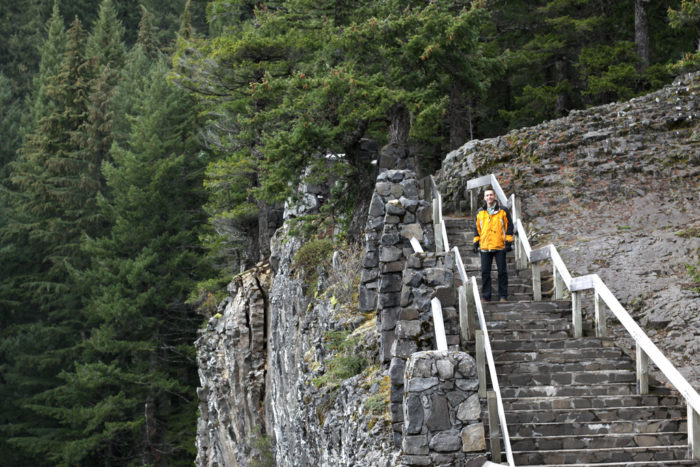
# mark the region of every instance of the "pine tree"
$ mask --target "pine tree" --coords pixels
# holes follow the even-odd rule
[[[35,129],[27,136],[19,158],[10,165],[10,189],[7,193],[8,207],[8,220],[1,233],[4,244],[3,253],[11,257],[8,282],[3,281],[3,292],[7,291],[6,284],[16,285],[11,306],[12,325],[4,329],[2,382],[14,389],[12,403],[18,413],[3,428],[10,444],[21,448],[32,457],[56,448],[55,439],[61,428],[50,421],[54,410],[44,405],[41,393],[55,385],[59,372],[69,366],[76,354],[83,322],[79,312],[81,296],[71,277],[71,268],[85,266],[87,257],[80,250],[81,236],[95,232],[96,196],[100,183],[90,175],[96,173],[93,161],[82,159],[76,148],[78,132],[86,116],[86,82],[84,78],[84,35],[81,23],[76,19],[68,32],[65,56],[57,73],[46,77],[46,97],[51,103],[43,107]]]
[[[160,61],[150,73],[134,114],[128,148],[114,147],[113,162],[104,164],[104,174],[111,194],[101,207],[112,228],[107,235],[86,242],[84,249],[92,259],[92,267],[79,275],[84,285],[92,291],[85,314],[89,330],[84,349],[73,370],[62,373],[64,384],[43,395],[57,407],[55,417],[68,427],[60,448],[50,455],[55,462],[70,464],[123,463],[190,465],[193,459],[195,410],[194,389],[196,382],[192,346],[198,320],[184,300],[201,270],[201,261],[196,250],[198,226],[202,223],[201,196],[202,159],[193,136],[195,108],[183,92],[170,87],[166,81],[167,67]]]

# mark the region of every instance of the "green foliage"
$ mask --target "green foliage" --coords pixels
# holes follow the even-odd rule
[[[314,288],[318,281],[320,269],[329,267],[334,249],[334,245],[332,239],[326,238],[322,239],[313,239],[305,243],[296,254],[293,263],[293,268],[296,269],[303,279],[305,284],[310,290]]]
[[[272,446],[271,437],[262,433],[262,429],[258,428],[258,432],[253,439],[252,445],[255,450],[250,460],[251,464],[251,467],[274,467],[276,463],[274,451]]]
[[[696,265],[686,264],[686,270],[692,282],[692,283],[689,289],[695,293],[700,293],[700,260]]]

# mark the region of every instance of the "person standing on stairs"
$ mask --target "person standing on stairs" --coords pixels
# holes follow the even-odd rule
[[[501,206],[497,200],[495,191],[489,186],[484,192],[484,205],[477,211],[474,227],[473,253],[480,253],[482,282],[482,298],[487,301],[491,301],[491,270],[494,257],[498,271],[498,294],[500,301],[505,302],[508,296],[508,279],[506,265],[506,252],[512,251],[513,235],[513,224],[510,212],[507,208]]]

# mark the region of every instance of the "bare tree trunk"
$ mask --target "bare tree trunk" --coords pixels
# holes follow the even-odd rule
[[[401,157],[405,157],[410,126],[410,115],[405,105],[401,103],[397,103],[390,109],[389,144],[395,145],[398,150]]]
[[[449,147],[451,150],[462,146],[467,140],[467,128],[471,134],[471,106],[466,103],[457,83],[453,82],[450,90],[449,113]]]
[[[569,102],[567,94],[564,92],[559,92],[556,99],[555,106],[555,116],[564,116],[569,108]],[[555,80],[556,84],[562,83],[564,81],[568,78],[567,65],[563,59],[558,59],[555,63]]]
[[[648,67],[650,62],[649,57],[649,39],[648,20],[646,6],[647,0],[635,0],[635,38],[636,50],[641,62],[639,71],[643,71]]]

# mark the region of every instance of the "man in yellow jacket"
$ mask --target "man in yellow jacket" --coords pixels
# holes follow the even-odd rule
[[[481,259],[482,291],[482,298],[487,301],[491,301],[491,272],[492,264],[495,257],[498,272],[498,294],[500,301],[507,301],[508,293],[508,279],[506,267],[506,252],[512,251],[513,233],[513,223],[509,210],[498,203],[494,190],[489,187],[484,192],[485,204],[477,211],[474,228],[473,253],[480,253]]]

